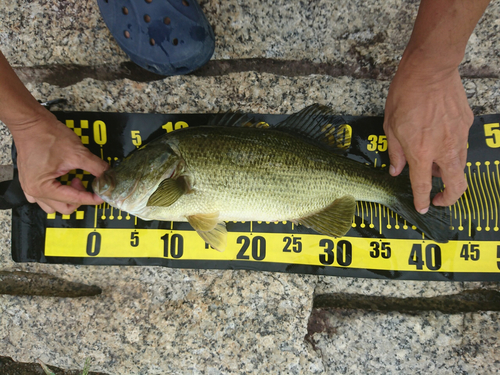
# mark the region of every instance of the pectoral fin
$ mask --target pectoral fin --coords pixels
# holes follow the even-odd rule
[[[181,176],[176,179],[169,178],[162,181],[159,185],[157,189],[150,197],[148,201],[147,206],[153,206],[168,207],[175,203],[180,197],[189,191],[189,185],[187,179],[183,176]]]
[[[227,243],[227,231],[226,227],[225,222],[218,222],[214,228],[208,231],[203,231],[197,230],[197,232],[204,241],[208,243],[212,247],[222,253],[226,249]]]
[[[313,215],[297,220],[298,223],[310,228],[322,234],[337,237],[345,235],[351,227],[352,223],[352,218],[355,212],[356,202],[353,196],[347,195],[336,200],[329,206],[323,210]]]

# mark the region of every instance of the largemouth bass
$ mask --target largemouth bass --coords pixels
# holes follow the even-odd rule
[[[94,180],[93,189],[101,198],[112,206],[147,220],[188,221],[201,237],[215,249],[224,251],[227,241],[226,221],[290,221],[313,229],[319,233],[336,237],[345,235],[351,227],[357,201],[377,202],[385,205],[416,226],[429,237],[439,242],[447,242],[449,222],[445,209],[432,206],[427,214],[421,215],[414,209],[411,185],[408,176],[392,177],[384,170],[374,168],[339,155],[330,150],[343,124],[332,121],[332,109],[314,104],[274,127],[261,128],[246,116],[237,114],[222,116],[220,126],[204,126],[182,129],[165,135],[149,143],[126,158],[115,168],[108,169],[101,177]]]

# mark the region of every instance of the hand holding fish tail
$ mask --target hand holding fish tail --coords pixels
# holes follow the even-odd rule
[[[413,74],[406,76],[406,72],[400,70],[392,83],[386,105],[386,113],[384,127],[388,140],[391,165],[390,173],[394,176],[401,172],[407,161],[409,165],[415,208],[422,213],[426,213],[430,204],[430,195],[432,187],[432,176],[442,177],[446,189],[434,198],[433,205],[446,206],[454,204],[466,190],[467,184],[464,175],[464,169],[466,161],[468,132],[473,120],[473,115],[468,105],[464,90],[457,70],[441,77],[434,76],[427,78]]]
[[[466,161],[468,132],[473,120],[473,115],[468,103],[458,70],[458,66],[463,58],[468,39],[490,0],[480,0],[472,2],[457,0],[422,0],[411,38],[390,88],[386,103],[384,126],[388,141],[391,164],[390,172],[394,177],[401,172],[407,161],[409,165],[415,208],[424,215],[429,209],[432,184],[432,175],[441,177],[445,185],[445,190],[434,197],[433,205],[446,206],[454,204],[468,187],[463,173]]]

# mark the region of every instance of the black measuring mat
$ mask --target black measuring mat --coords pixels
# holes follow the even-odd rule
[[[156,265],[179,268],[238,269],[372,278],[467,281],[500,281],[500,172],[500,115],[477,116],[470,131],[468,157],[465,173],[469,188],[456,204],[450,207],[452,234],[448,243],[440,244],[430,240],[388,208],[376,203],[358,202],[351,229],[345,237],[334,238],[318,234],[311,230],[288,222],[227,222],[228,244],[226,252],[220,253],[208,247],[187,222],[144,221],[107,205],[81,207],[71,215],[47,214],[35,205],[27,204],[13,209],[12,228],[12,256],[15,261],[91,265]],[[206,125],[214,114],[140,114],[73,112],[54,112],[56,116],[79,136],[86,147],[111,164],[160,135],[186,127]],[[346,133],[342,139],[346,157],[381,168],[388,166],[387,140],[383,132],[383,118],[344,116]],[[73,177],[79,177],[87,187],[94,178],[86,172],[77,170],[61,178],[62,183],[69,183]],[[288,115],[249,114],[255,119],[272,125],[284,120]]]

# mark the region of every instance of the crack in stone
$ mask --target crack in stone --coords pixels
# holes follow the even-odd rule
[[[90,297],[98,295],[102,293],[102,289],[94,285],[87,285],[75,282],[68,281],[48,274],[19,271],[0,271],[0,294],[32,296],[61,297],[69,298],[84,297]]]
[[[352,309],[360,309],[368,311],[379,311],[384,312],[393,311],[405,313],[415,313],[429,311],[437,311],[448,314],[452,314],[483,311],[500,311],[500,292],[495,290],[475,289],[473,290],[467,290],[456,294],[439,296],[426,298],[420,297],[414,297],[402,298],[383,296],[371,296],[356,294],[348,294],[340,293],[317,295],[314,298],[313,308],[319,308]]]
[[[12,358],[4,356],[0,356],[0,373],[3,375],[46,375],[39,363],[33,363],[15,362]],[[49,365],[48,367],[57,375],[81,375],[82,372],[77,370],[66,370],[55,367]],[[108,375],[100,372],[94,372],[90,371],[87,375]]]
[[[324,75],[334,77],[346,76],[361,79],[391,80],[397,68],[396,63],[376,64],[367,62],[359,59],[355,62],[341,63],[318,63],[305,60],[288,60],[257,58],[249,59],[212,60],[196,71],[190,74],[199,77],[222,76],[227,74],[254,71],[258,73],[266,73],[292,77],[315,75]],[[44,65],[29,67],[16,67],[15,71],[24,83],[48,83],[55,86],[66,87],[77,83],[87,78],[103,81],[110,81],[122,79],[127,79],[138,82],[149,82],[163,80],[165,77],[150,72],[130,62],[123,63],[91,66],[75,65]],[[460,67],[462,78],[500,78],[500,73],[488,67],[472,67],[468,65]]]

